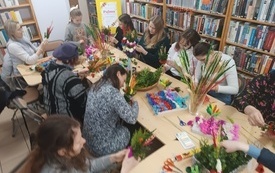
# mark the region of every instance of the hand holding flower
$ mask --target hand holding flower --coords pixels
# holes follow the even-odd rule
[[[148,53],[141,45],[137,45],[136,47],[136,51],[137,51],[145,55]]]
[[[245,107],[244,112],[247,116],[248,114],[248,119],[249,123],[253,126],[257,126],[261,127],[264,126],[265,123],[262,115],[260,111],[254,107],[250,105],[249,105]]]

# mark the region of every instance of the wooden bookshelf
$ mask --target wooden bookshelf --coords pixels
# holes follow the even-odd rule
[[[163,0],[163,3],[150,2],[139,0],[134,0],[134,3],[141,3],[153,5],[158,6],[162,6],[163,10],[163,18],[165,22],[167,28],[171,31],[176,31],[171,35],[175,34],[175,36],[180,32],[184,31],[184,28],[177,26],[172,22],[168,20],[171,16],[165,17],[169,14],[169,10],[180,13],[191,12],[191,28],[194,24],[194,20],[195,16],[201,16],[205,15],[207,20],[207,17],[211,17],[215,19],[219,19],[223,20],[223,27],[220,34],[220,37],[217,37],[204,34],[200,34],[202,38],[209,40],[213,40],[219,42],[219,47],[217,48],[221,51],[225,51],[225,46],[234,46],[250,51],[255,52],[258,54],[266,55],[274,58],[275,54],[261,49],[252,48],[240,43],[237,43],[227,40],[230,30],[230,22],[233,21],[247,22],[251,24],[251,26],[259,25],[263,25],[269,27],[275,27],[275,22],[269,22],[257,20],[247,19],[244,17],[238,17],[232,14],[237,10],[233,11],[234,5],[236,0],[228,0],[226,8],[227,9],[223,8],[223,10],[217,10],[217,8],[212,11],[212,6],[209,11],[205,10],[196,9],[187,7],[170,4],[166,4],[166,0]],[[238,69],[238,72],[252,77],[256,75],[252,73],[244,70]],[[144,21],[148,21],[149,20],[135,15],[131,15],[136,19]],[[216,11],[222,12],[223,13],[214,12]],[[180,2],[183,3],[183,1]]]
[[[235,7],[234,4],[238,0],[230,0],[229,9],[230,7],[230,12],[227,16],[226,29],[226,33],[225,37],[229,39],[224,41],[224,46],[235,46],[234,50],[236,48],[256,53],[257,55],[265,57],[265,58],[261,58],[261,65],[266,59],[266,57],[273,58],[273,62],[274,64],[275,53],[265,50],[263,50],[265,42],[268,37],[269,28],[275,27],[273,15],[270,6],[272,4],[266,5],[266,9],[261,9],[260,6],[267,2],[259,1],[260,5],[258,11],[256,12],[257,7],[251,8],[253,10],[244,10],[245,5],[239,8]],[[238,68],[238,72],[243,74],[247,76],[253,77],[260,74],[258,74],[244,69]],[[232,42],[232,39],[229,38],[232,28],[237,30],[238,34],[236,36],[235,41],[238,40],[237,42]],[[255,29],[255,34],[243,32],[244,25],[250,29],[248,31]],[[246,42],[242,42],[241,38],[245,36]],[[250,58],[250,67],[248,68],[254,68],[251,66],[252,62],[252,58]],[[238,22],[238,28],[237,28],[234,22]],[[269,9],[270,7],[270,16],[267,14]],[[241,54],[233,58],[240,58]],[[253,5],[252,4],[248,4],[248,8]],[[260,58],[256,57],[257,63]],[[232,22],[232,26],[230,26],[230,22]],[[252,37],[252,43],[250,42]],[[246,51],[243,53],[247,54]],[[234,53],[233,57],[235,55],[235,51]],[[248,58],[247,56],[244,57]],[[275,4],[272,5],[275,6]],[[249,44],[249,46],[246,45]],[[272,63],[271,66],[272,69]],[[273,23],[272,20],[273,19]]]
[[[23,26],[23,31],[25,37],[27,37],[28,36],[31,41],[36,41],[41,42],[42,38],[40,32],[38,24],[33,8],[31,1],[32,0],[15,0],[11,3],[9,4],[5,4],[8,2],[4,1],[3,3],[1,8],[0,6],[0,14],[1,19],[0,19],[2,22],[0,28],[1,35],[5,35],[3,32],[4,28],[4,22],[9,19],[11,19],[19,22],[20,25]],[[2,47],[5,47],[6,42],[8,41],[6,37],[2,38],[2,36],[1,37],[0,39],[3,43]],[[33,34],[32,30],[33,31],[35,32]],[[25,26],[26,29],[24,29]],[[3,41],[4,38],[4,43]]]

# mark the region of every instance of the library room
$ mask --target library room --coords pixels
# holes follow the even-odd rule
[[[0,0],[0,173],[46,173],[51,172],[74,173],[231,173],[275,173],[275,0],[57,0]]]

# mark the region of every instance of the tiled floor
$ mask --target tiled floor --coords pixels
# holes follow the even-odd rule
[[[30,151],[30,146],[29,137],[26,129],[20,112],[18,110],[16,117],[16,125],[17,131],[15,137],[12,137],[12,123],[11,119],[14,112],[15,111],[10,109],[6,108],[5,109],[1,114],[0,117],[0,173],[8,173],[26,157]],[[32,120],[28,119],[27,120],[28,124],[31,132],[35,132],[36,128],[37,128],[38,124]]]

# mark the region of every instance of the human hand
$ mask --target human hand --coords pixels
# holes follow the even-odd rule
[[[84,44],[85,41],[82,39],[80,40],[79,41],[80,44]]]
[[[223,146],[226,150],[226,152],[230,153],[233,152],[238,151],[242,151],[246,153],[249,149],[249,145],[245,143],[238,141],[225,140],[220,143],[222,147]]]
[[[119,151],[116,153],[112,154],[110,158],[111,160],[111,162],[122,162],[122,161],[124,158],[127,152],[127,149],[122,149],[124,150]]]
[[[139,163],[141,159],[139,158],[137,161],[133,156],[129,158],[128,156],[130,151],[130,149],[127,149],[127,151],[122,163],[121,173],[126,173],[130,172],[130,170],[134,168]]]
[[[46,37],[41,43],[39,48],[43,50],[44,50],[48,43],[48,39]]]
[[[254,107],[250,105],[249,105],[245,107],[244,112],[247,116],[248,114],[248,122],[253,126],[257,126],[261,127],[265,125],[265,123],[262,115],[260,111]]]
[[[212,91],[217,92],[218,92],[218,88],[219,88],[217,84],[216,86],[215,86],[212,88],[211,89]]]
[[[137,45],[135,49],[137,51],[145,55],[148,53],[141,45]]]

